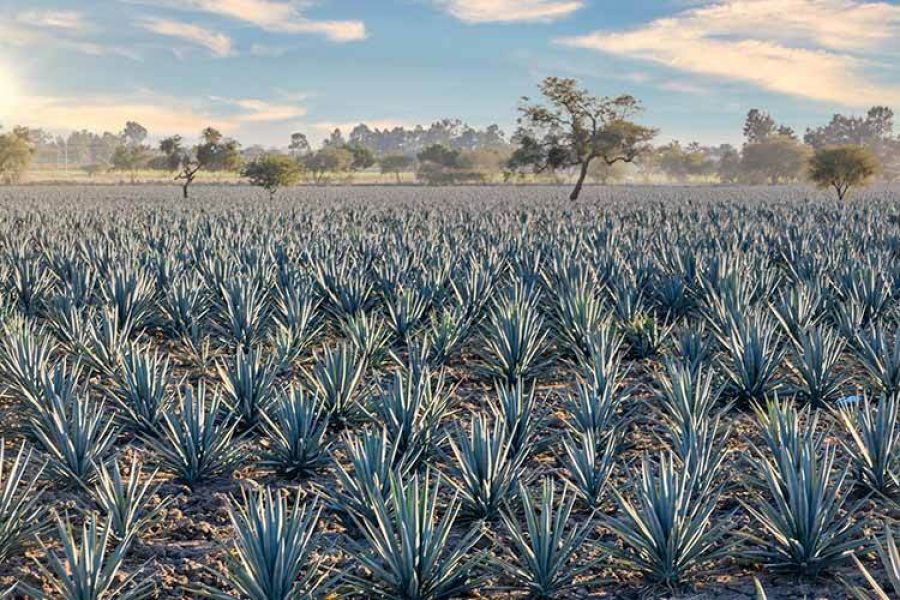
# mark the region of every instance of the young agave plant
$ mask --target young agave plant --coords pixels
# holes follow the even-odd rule
[[[524,383],[520,382],[512,387],[496,385],[496,398],[490,405],[490,409],[495,421],[502,424],[506,431],[511,447],[512,452],[517,454],[521,452],[528,454],[536,432],[542,424],[535,398],[535,389],[533,385],[527,392]]]
[[[391,476],[395,474],[402,479],[412,472],[412,468],[389,438],[385,429],[378,432],[367,430],[357,437],[345,436],[346,453],[350,468],[347,468],[339,462],[335,461],[338,484],[337,489],[324,490],[332,506],[338,512],[345,524],[355,528],[354,515],[371,521],[377,517],[372,508],[371,496],[379,496],[384,502],[389,497]]]
[[[322,399],[333,423],[344,425],[358,411],[357,394],[362,386],[367,363],[352,347],[346,344],[340,344],[334,347],[326,348],[321,356],[317,357],[316,364],[311,374],[308,374],[312,387]]]
[[[391,302],[386,303],[387,309],[388,323],[396,340],[404,340],[413,335],[421,325],[430,306],[430,300],[427,293],[421,287],[413,286],[398,292]]]
[[[875,327],[867,334],[862,334],[857,337],[853,347],[857,359],[870,376],[870,380],[881,393],[888,395],[897,394],[900,390],[900,330],[895,332],[892,343],[882,327]]]
[[[116,311],[108,307],[99,311],[99,316],[88,322],[84,345],[80,349],[80,355],[92,370],[108,380],[114,380],[117,372],[121,366],[124,355],[129,345],[129,338],[133,330],[133,324],[128,321],[120,321],[120,317]]]
[[[56,345],[49,336],[21,322],[18,324],[8,325],[4,328],[2,346],[0,346],[0,371],[6,384],[17,400],[22,400],[29,396],[38,397],[44,392],[41,383],[45,374],[50,370]]]
[[[480,370],[487,376],[512,387],[521,380],[530,380],[542,372],[545,366],[543,355],[546,349],[547,332],[534,298],[529,297],[528,293],[517,287],[513,293],[496,301],[489,313],[484,329],[483,347],[481,353],[482,362]]]
[[[238,422],[229,415],[223,416],[222,397],[217,393],[207,394],[206,385],[200,382],[195,390],[187,386],[182,394],[178,406],[169,406],[163,413],[158,431],[142,437],[145,442],[155,454],[162,467],[174,474],[192,489],[202,481],[231,471],[241,461],[241,449],[234,436]]]
[[[456,462],[450,467],[453,474],[452,484],[458,490],[466,516],[476,519],[492,519],[498,514],[502,504],[514,490],[516,484],[523,475],[526,452],[513,452],[511,441],[502,423],[490,424],[485,415],[472,415],[468,433],[460,430],[450,438],[450,446]]]
[[[40,448],[47,456],[49,468],[59,482],[71,485],[88,485],[95,477],[98,466],[103,462],[117,435],[113,420],[108,414],[105,403],[92,401],[89,397],[62,398],[54,395],[40,404],[31,404],[30,429]]]
[[[567,481],[576,489],[583,500],[590,508],[597,508],[602,500],[610,477],[614,471],[617,448],[620,442],[619,436],[614,433],[607,436],[605,443],[598,443],[592,430],[567,436],[563,441],[565,454],[561,461],[567,473]]]
[[[712,516],[718,505],[723,486],[714,487],[704,479],[715,474],[677,466],[673,457],[662,454],[655,467],[646,456],[642,459],[640,474],[632,477],[631,500],[616,489],[615,493],[622,516],[609,518],[606,523],[622,541],[622,549],[610,545],[604,547],[611,555],[627,566],[642,573],[652,583],[676,590],[687,582],[691,574],[708,562],[725,555],[733,545],[725,539],[732,525],[730,516],[714,521]]]
[[[283,395],[270,412],[262,414],[262,430],[266,447],[262,465],[293,478],[301,477],[310,473],[328,461],[330,445],[326,438],[329,420],[326,409],[319,398],[300,389],[292,387]]]
[[[783,353],[779,345],[776,333],[776,326],[771,320],[760,315],[741,320],[732,327],[727,334],[718,336],[727,356],[721,365],[728,382],[727,390],[730,395],[741,401],[763,401],[768,394],[777,390],[780,384],[777,376]]]
[[[480,580],[476,578],[475,571],[484,562],[481,553],[469,555],[483,535],[478,528],[471,528],[451,544],[450,537],[461,508],[455,497],[440,514],[436,505],[440,494],[441,479],[437,475],[432,486],[430,473],[421,476],[417,474],[403,481],[392,474],[389,497],[385,499],[376,495],[371,497],[371,516],[353,515],[364,541],[352,543],[350,553],[370,575],[366,579],[349,574],[346,579],[361,597],[378,598],[403,598],[407,600],[448,600],[465,596],[478,587]]]
[[[272,358],[263,359],[263,354],[261,348],[254,348],[247,351],[238,348],[231,363],[227,365],[220,364],[218,370],[226,402],[231,411],[244,427],[254,427],[274,399],[274,382],[277,374],[278,366]]]
[[[898,403],[896,395],[883,396],[876,405],[865,397],[860,407],[842,407],[838,413],[841,422],[852,443],[843,443],[853,462],[859,480],[871,489],[883,495],[892,495],[900,489],[900,474],[897,469],[900,456],[900,428],[898,428]]]
[[[405,459],[412,464],[418,464],[420,460],[427,458],[436,444],[440,441],[440,425],[449,409],[451,397],[446,388],[443,371],[434,376],[429,367],[410,365],[410,368],[397,370],[393,375],[391,382],[378,394],[375,403],[373,418],[383,424],[393,444]]]
[[[275,344],[278,349],[279,363],[283,368],[288,367],[304,353],[322,329],[320,319],[316,316],[321,303],[304,290],[293,286],[277,286],[275,291],[274,308],[274,317],[275,331],[273,337]]]
[[[582,382],[577,385],[577,395],[567,399],[565,406],[569,428],[581,434],[591,433],[596,441],[604,440],[613,433],[620,423],[622,418],[619,414],[619,410],[625,396],[617,392],[613,384],[609,382],[600,388]]]
[[[575,495],[568,493],[565,488],[557,498],[554,481],[546,477],[543,481],[540,500],[537,506],[523,483],[518,484],[518,495],[525,520],[524,528],[515,512],[510,507],[501,513],[505,529],[512,543],[503,545],[505,556],[496,558],[493,562],[512,582],[512,587],[528,593],[531,598],[548,599],[564,597],[579,583],[579,578],[591,568],[596,561],[578,563],[576,556],[593,530],[593,513],[578,525],[569,524],[575,501]]]
[[[900,555],[895,538],[888,523],[884,523],[884,529],[883,540],[879,540],[877,537],[873,538],[874,545],[892,592],[893,596],[889,594],[855,555],[852,556],[853,560],[871,588],[871,595],[865,590],[858,586],[847,586],[847,591],[857,600],[889,600],[900,597]]]
[[[159,490],[159,485],[153,486],[157,471],[145,474],[136,459],[132,460],[127,480],[123,477],[117,460],[113,459],[100,468],[96,484],[91,491],[95,502],[109,520],[112,526],[114,536],[119,540],[137,538],[145,528],[156,521],[167,504],[168,498],[150,508],[148,500]]]
[[[126,426],[133,431],[147,433],[156,427],[167,398],[167,388],[169,381],[169,360],[163,358],[157,351],[143,352],[136,349],[130,349],[124,353],[122,367],[116,375],[116,383],[112,391],[112,396],[118,407],[121,415],[126,420]]]
[[[226,581],[236,591],[234,595],[206,586],[196,590],[200,595],[221,600],[299,600],[310,597],[319,590],[322,579],[318,576],[319,560],[312,557],[316,544],[316,530],[321,511],[315,502],[307,506],[302,505],[299,490],[294,502],[290,503],[284,494],[264,487],[255,493],[242,490],[242,503],[232,500],[228,510],[234,533],[234,553],[228,556]]]
[[[445,366],[452,357],[458,353],[468,338],[472,328],[472,322],[461,308],[455,307],[448,307],[432,314],[427,332],[427,337],[429,341],[429,362],[436,367]]]
[[[44,530],[44,509],[41,503],[42,490],[38,489],[38,482],[43,470],[42,466],[30,477],[25,476],[31,464],[32,451],[26,452],[24,442],[10,465],[6,460],[6,444],[4,439],[0,439],[0,565],[10,559]]]
[[[217,302],[215,323],[220,334],[227,344],[234,347],[251,348],[264,338],[268,328],[270,312],[269,299],[266,289],[256,277],[236,277],[220,283]]]
[[[75,530],[68,519],[57,518],[57,529],[62,548],[62,556],[44,545],[44,550],[48,557],[45,561],[35,559],[37,569],[53,592],[49,594],[25,584],[19,584],[30,597],[42,600],[138,600],[152,596],[155,590],[151,582],[141,579],[140,569],[126,576],[121,575],[125,557],[132,540],[130,536],[114,545],[114,526],[109,518],[100,524],[98,515],[89,515],[82,526],[80,540],[76,536]]]
[[[856,506],[845,509],[848,468],[835,472],[835,448],[827,446],[819,452],[816,443],[805,440],[800,444],[796,455],[789,447],[780,447],[771,457],[757,451],[756,465],[764,482],[765,496],[758,499],[754,505],[742,503],[766,535],[744,534],[754,547],[746,553],[748,557],[771,568],[787,569],[805,576],[814,577],[847,559],[861,545],[860,534],[864,522],[854,520],[853,515],[864,500]]]
[[[801,397],[815,407],[821,407],[840,395],[842,387],[847,379],[835,370],[841,358],[845,343],[833,331],[816,326],[806,331],[798,333],[788,365],[796,381],[797,391]]]
[[[360,357],[370,366],[379,366],[387,356],[387,351],[391,340],[390,333],[379,318],[364,312],[348,314],[340,322],[341,331]]]
[[[761,435],[770,453],[776,457],[785,449],[795,458],[800,457],[802,448],[808,445],[818,451],[824,441],[824,435],[817,432],[818,424],[818,412],[812,412],[808,406],[800,412],[793,403],[781,401],[777,395],[772,400],[768,401],[765,408],[758,405],[753,408],[761,428]]]

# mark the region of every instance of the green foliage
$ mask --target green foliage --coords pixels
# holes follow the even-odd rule
[[[299,181],[302,173],[297,161],[291,157],[278,154],[267,154],[245,165],[240,174],[247,179],[251,185],[264,188],[269,194],[273,199],[279,188],[292,186]]]
[[[45,512],[42,502],[42,491],[37,484],[43,470],[43,465],[33,474],[27,474],[32,466],[32,451],[26,451],[24,443],[19,449],[11,463],[6,460],[6,439],[0,439],[0,563],[4,563],[15,555],[25,546],[33,541],[36,535],[42,532],[44,528],[43,523]]]
[[[121,473],[118,460],[112,459],[100,468],[97,481],[92,491],[92,495],[96,503],[111,524],[114,536],[120,541],[139,537],[142,531],[151,524],[157,521],[168,503],[168,499],[161,500],[151,507],[149,503],[152,497],[158,493],[159,485],[153,486],[157,472],[145,473],[135,458],[131,461],[128,478],[124,479]]]
[[[878,158],[869,148],[862,146],[847,145],[817,149],[811,160],[809,173],[810,179],[820,187],[825,188],[833,188],[837,194],[839,200],[844,200],[852,188],[866,185],[879,170]]]
[[[898,416],[898,408],[897,395],[881,396],[877,403],[872,403],[866,396],[860,406],[842,407],[838,413],[840,421],[849,437],[849,442],[844,444],[851,457],[860,481],[873,490],[883,495],[889,495],[897,492],[900,487],[900,472],[898,472],[898,460],[900,460],[900,429],[897,422]]]
[[[262,414],[262,429],[264,437],[265,450],[262,465],[293,478],[307,475],[328,461],[330,445],[327,439],[327,432],[329,421],[326,409],[320,398],[312,393],[306,393],[300,388],[291,387],[275,404],[273,409]]]
[[[22,127],[16,127],[10,132],[0,135],[0,182],[7,184],[19,183],[31,163],[34,151],[30,138],[29,129]]]

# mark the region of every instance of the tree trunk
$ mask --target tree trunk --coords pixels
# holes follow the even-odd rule
[[[570,196],[570,201],[576,201],[579,197],[581,193],[586,177],[587,177],[590,160],[586,160],[581,165],[579,177],[575,186]]]
[[[186,201],[189,197],[189,183],[185,183],[182,185],[183,193],[183,197]]]

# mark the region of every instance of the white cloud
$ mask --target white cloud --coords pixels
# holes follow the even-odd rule
[[[367,36],[365,24],[357,20],[315,20],[308,17],[301,11],[302,4],[277,0],[133,0],[140,3],[156,5],[176,9],[210,13],[248,23],[269,32],[292,34],[320,34],[335,42],[348,42],[362,40]]]
[[[581,0],[437,0],[438,4],[455,17],[468,23],[511,22],[543,22],[556,20],[567,16],[582,8],[585,3]]]
[[[226,57],[234,53],[233,43],[230,37],[222,33],[215,32],[196,25],[173,20],[157,18],[147,18],[140,21],[141,27],[156,34],[176,38],[207,49],[216,57]]]
[[[119,131],[127,120],[137,120],[147,128],[155,138],[178,133],[187,137],[207,126],[213,126],[230,135],[235,135],[245,127],[279,123],[303,116],[307,111],[300,105],[256,99],[238,99],[214,97],[199,101],[188,101],[178,98],[146,90],[122,95],[78,96],[73,97],[51,96],[21,96],[12,112],[14,121],[23,125],[38,126],[53,131],[67,131],[83,128],[96,131]]]
[[[34,27],[56,29],[79,32],[88,29],[88,24],[82,13],[77,11],[61,10],[33,10],[20,13],[15,16],[18,23]]]
[[[563,44],[659,63],[678,70],[719,79],[748,83],[770,91],[861,108],[876,103],[900,101],[900,82],[880,83],[877,77],[879,53],[900,31],[900,7],[882,2],[862,2],[855,0],[730,0],[684,11],[629,31],[619,32],[598,31],[587,35],[560,40]]]

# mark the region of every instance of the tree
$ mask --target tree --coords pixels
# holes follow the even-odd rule
[[[613,182],[623,181],[627,175],[627,169],[626,164],[621,162],[610,165],[603,161],[594,161],[589,170],[589,177],[598,185],[606,186]]]
[[[374,152],[368,147],[358,144],[347,144],[342,147],[352,155],[352,159],[350,169],[354,171],[359,171],[367,169],[376,164],[376,158]]]
[[[293,185],[299,181],[301,171],[297,161],[291,157],[280,154],[267,154],[247,164],[242,171],[242,175],[247,178],[252,185],[263,188],[269,193],[272,200],[279,188]]]
[[[343,173],[349,171],[353,163],[353,154],[342,147],[330,146],[325,146],[316,153],[308,155],[302,163],[314,184],[321,185],[328,183],[329,175]]]
[[[630,119],[641,110],[641,105],[634,97],[626,95],[610,98],[593,96],[586,90],[579,88],[576,80],[548,76],[540,86],[540,91],[549,105],[530,104],[528,98],[522,99],[525,103],[521,108],[520,127],[515,137],[522,151],[514,155],[510,164],[518,168],[527,163],[537,172],[564,167],[579,167],[578,181],[570,196],[573,201],[579,197],[592,160],[601,160],[610,165],[620,162],[631,162],[650,149],[649,143],[656,135],[656,130],[634,123]]]
[[[718,150],[718,162],[716,168],[716,174],[721,182],[726,183],[734,183],[738,181],[741,175],[741,155],[739,151],[729,144],[722,144]]]
[[[871,108],[864,117],[847,116],[839,114],[833,115],[832,119],[827,125],[812,129],[807,129],[804,138],[805,142],[817,149],[828,146],[849,145],[857,145],[876,146],[880,143],[891,138],[893,131],[893,121],[894,113],[890,108],[877,106]]]
[[[789,137],[775,134],[762,141],[744,145],[741,167],[742,172],[753,182],[760,182],[767,181],[772,184],[796,180],[800,178],[807,164],[810,151],[808,147]]]
[[[329,138],[323,141],[323,148],[328,147],[341,148],[345,146],[347,142],[346,142],[340,129],[336,128],[330,135]]]
[[[6,184],[14,184],[19,182],[31,163],[33,152],[33,146],[31,142],[29,130],[24,127],[16,127],[11,131],[0,136],[0,180]]]
[[[148,130],[138,123],[133,121],[128,121],[119,137],[121,142],[114,150],[110,159],[113,169],[130,172],[131,184],[135,183],[138,169],[145,165],[150,157],[150,149],[144,143],[148,135]]]
[[[137,122],[131,121],[127,121],[122,134],[123,144],[131,146],[142,146],[148,135],[148,130]]]
[[[192,149],[183,147],[181,136],[176,135],[165,139],[160,142],[160,150],[163,154],[167,168],[172,171],[179,171],[174,180],[182,182],[183,199],[189,199],[189,188],[201,170],[219,171],[228,170],[236,170],[239,166],[241,161],[239,146],[236,141],[226,138],[214,128],[208,127],[201,132],[201,143]]]
[[[872,150],[864,146],[854,145],[845,145],[822,148],[816,151],[810,162],[810,170],[809,174],[812,181],[822,188],[833,188],[841,201],[845,199],[851,188],[866,185],[878,171],[879,167],[878,159]]]
[[[380,167],[382,175],[390,174],[394,174],[396,178],[397,184],[401,183],[401,174],[411,168],[413,164],[413,159],[405,155],[390,155],[383,157],[380,161]]]
[[[768,113],[753,108],[748,113],[744,123],[743,133],[747,144],[761,143],[776,132],[776,123],[773,117]]]
[[[288,148],[292,156],[299,158],[308,154],[311,150],[311,146],[305,134],[298,132],[296,132],[291,135],[291,140]]]
[[[688,177],[703,175],[710,171],[710,165],[706,155],[705,149],[695,142],[683,147],[677,140],[657,149],[658,156],[657,161],[658,167],[668,176],[679,181],[685,181]]]

